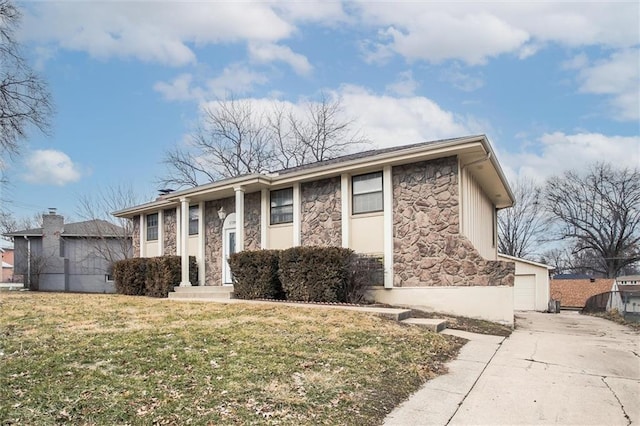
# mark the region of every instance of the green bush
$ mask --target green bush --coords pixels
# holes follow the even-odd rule
[[[278,275],[279,250],[257,250],[255,251],[245,251],[233,254],[229,258],[229,265],[233,276],[234,286],[234,296],[240,299],[284,299],[284,293]]]
[[[180,256],[162,256],[150,258],[135,258],[122,260],[115,263],[113,269],[116,291],[117,293],[131,295],[144,295],[152,297],[166,297],[181,280],[181,260]],[[197,265],[195,257],[190,256],[190,280],[193,286],[198,284],[198,274]]]
[[[295,247],[280,252],[279,275],[287,300],[338,303],[348,301],[347,296],[351,274],[350,270],[351,260],[354,254],[353,250],[337,247]]]

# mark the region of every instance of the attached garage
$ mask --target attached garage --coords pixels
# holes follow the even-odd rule
[[[497,256],[502,260],[515,262],[515,276],[513,293],[514,297],[514,310],[519,311],[547,311],[550,297],[549,284],[549,270],[553,268],[546,265],[523,259],[500,254]]]

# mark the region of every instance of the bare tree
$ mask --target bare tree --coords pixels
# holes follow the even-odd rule
[[[131,187],[126,185],[116,185],[98,189],[90,194],[81,195],[78,199],[77,215],[86,221],[86,228],[84,232],[87,236],[87,241],[90,241],[91,251],[90,255],[104,260],[110,265],[115,261],[132,257],[132,249],[133,225],[129,219],[121,218],[114,218],[110,213],[142,202],[141,197],[137,196]]]
[[[561,224],[559,232],[561,238],[568,238],[573,242],[574,258],[578,260],[582,259],[583,265],[572,265],[607,277],[616,277],[620,270],[640,260],[640,171],[636,169],[616,169],[607,163],[598,163],[589,167],[585,175],[581,175],[574,171],[565,172],[562,176],[553,177],[548,180],[545,189],[545,196],[548,207]]]
[[[18,153],[20,140],[26,137],[27,127],[31,125],[46,133],[49,129],[49,120],[53,112],[53,104],[45,82],[27,65],[20,52],[20,47],[15,40],[14,33],[19,24],[21,16],[19,11],[10,0],[0,0],[0,61],[2,65],[0,69],[0,153],[5,152],[12,154]]]
[[[541,188],[537,186],[533,180],[525,178],[519,178],[513,187],[515,201],[513,207],[498,211],[499,250],[501,253],[521,258],[529,258],[544,240],[549,227],[549,222],[541,201]]]
[[[193,134],[187,149],[177,149],[166,152],[164,162],[168,168],[167,176],[159,180],[163,185],[187,187],[245,174],[266,172],[276,167],[288,168],[336,157],[369,141],[353,130],[353,121],[341,119],[342,113],[340,99],[330,99],[323,95],[319,102],[309,102],[301,112],[286,107],[282,104],[274,103],[271,109],[261,112],[251,100],[219,100],[214,107],[206,109],[203,123]]]
[[[305,106],[305,112],[302,117],[298,118],[292,115],[290,121],[296,143],[296,147],[303,153],[302,158],[298,165],[321,161],[339,156],[359,145],[368,143],[367,139],[358,132],[353,131],[354,121],[342,119],[343,112],[341,102],[339,98],[329,99],[323,92],[319,102],[308,102]]]

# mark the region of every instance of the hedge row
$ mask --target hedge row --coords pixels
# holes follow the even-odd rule
[[[167,297],[169,292],[181,282],[181,256],[161,256],[149,258],[134,258],[121,260],[114,263],[113,271],[116,293],[130,295],[143,295],[153,297]],[[197,285],[198,279],[197,263],[195,257],[191,256],[189,269],[190,273],[189,280],[193,285]]]
[[[355,254],[352,250],[338,247],[295,247],[284,250],[272,250],[244,251],[231,255],[229,262],[233,276],[235,297],[242,299],[276,299],[298,301],[340,303],[359,303],[364,299],[366,286],[377,285],[382,273],[382,265],[378,259]]]

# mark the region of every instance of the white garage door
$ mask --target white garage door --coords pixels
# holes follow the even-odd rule
[[[535,304],[536,282],[535,275],[531,274],[532,275],[516,275],[514,285],[514,310],[535,310]]]

